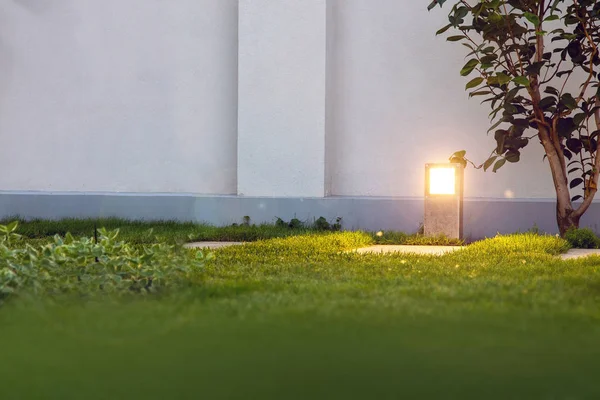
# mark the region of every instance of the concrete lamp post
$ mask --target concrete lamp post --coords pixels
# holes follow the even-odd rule
[[[449,238],[456,239],[463,239],[463,195],[464,169],[461,164],[451,163],[444,164],[425,164],[425,193],[424,216],[424,234],[428,236],[444,235]]]

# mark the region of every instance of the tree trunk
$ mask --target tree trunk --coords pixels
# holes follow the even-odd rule
[[[578,227],[581,215],[576,214],[571,201],[566,170],[563,156],[557,152],[556,148],[549,138],[548,132],[543,128],[539,130],[542,143],[546,153],[553,179],[554,187],[557,195],[556,216],[558,228],[562,238],[570,227]]]
[[[570,204],[566,205],[566,206],[559,201],[557,201],[556,215],[557,221],[558,226],[561,237],[564,237],[567,231],[571,228],[579,228],[579,225],[581,216],[575,214]]]

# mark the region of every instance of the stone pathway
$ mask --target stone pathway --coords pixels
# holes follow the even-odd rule
[[[370,253],[382,254],[395,253],[406,253],[426,255],[441,255],[464,248],[461,246],[427,246],[405,245],[376,245],[371,247],[360,248],[352,251],[363,254]]]
[[[356,252],[360,254],[386,254],[401,253],[408,254],[431,255],[439,256],[465,248],[462,246],[427,246],[405,245],[375,245],[373,246],[351,250],[351,252]],[[204,241],[185,244],[184,247],[202,249],[202,248],[215,249],[245,244],[242,242],[224,242]],[[566,253],[558,256],[564,260],[578,259],[595,255],[600,256],[600,249],[571,249]]]
[[[564,260],[577,259],[583,258],[594,255],[600,255],[600,249],[571,249],[566,253],[559,256]]]
[[[215,249],[244,244],[241,242],[220,242],[208,241],[204,241],[202,242],[198,242],[188,243],[183,246],[186,248],[190,248],[203,249],[201,248]]]
[[[375,253],[376,254],[403,253],[426,255],[435,255],[439,256],[462,249],[462,246],[419,246],[397,245],[377,245],[369,247],[361,248],[352,251],[363,254]],[[595,255],[600,257],[600,249],[571,249],[566,253],[559,256],[563,260],[579,259]]]

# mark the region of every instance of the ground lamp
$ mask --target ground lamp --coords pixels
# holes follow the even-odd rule
[[[458,239],[462,239],[463,235],[463,192],[464,170],[462,164],[450,163],[444,164],[425,164],[425,193],[424,216],[424,234],[428,236],[444,235],[449,238]]]

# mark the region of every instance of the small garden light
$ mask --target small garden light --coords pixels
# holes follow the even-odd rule
[[[424,224],[424,234],[428,236],[433,236],[444,235],[449,238],[462,239],[463,233],[463,192],[464,170],[462,164],[450,163],[444,164],[425,164],[425,191]]]
[[[442,166],[438,167],[433,167],[429,168],[429,195],[454,195],[456,192],[456,169],[453,167],[447,167]]]

